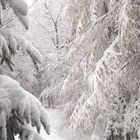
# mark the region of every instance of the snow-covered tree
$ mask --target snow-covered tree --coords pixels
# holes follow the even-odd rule
[[[3,74],[3,67],[1,67],[0,80],[0,135],[0,139],[3,140],[14,140],[15,138],[14,136],[18,134],[21,140],[29,139],[33,139],[33,137],[38,136],[41,140],[41,138],[37,132],[39,133],[41,129],[41,126],[43,126],[47,133],[50,134],[50,128],[48,120],[48,117],[45,109],[41,104],[38,99],[37,99],[30,93],[22,88],[18,82],[10,77]],[[11,9],[16,16],[25,28],[27,31],[29,27],[28,14],[28,8],[29,10],[27,3],[23,0],[0,0],[0,25],[1,23],[0,32],[0,57],[1,65],[7,64],[8,68],[12,71],[14,70],[14,66],[16,65],[12,59],[15,55],[21,52],[24,54],[28,54],[31,58],[34,65],[36,65],[35,66],[37,70],[40,63],[41,65],[42,60],[42,56],[40,52],[34,46],[31,42],[27,40],[21,35],[20,35],[10,28],[8,28],[6,24],[10,22],[5,21],[5,16],[3,15],[8,15],[7,10]],[[31,127],[36,127],[37,131],[36,133],[35,130]]]
[[[139,54],[139,18],[140,10],[139,8],[140,4],[138,0],[94,0],[90,1],[84,0],[81,1],[77,0],[68,0],[65,10],[66,16],[74,20],[71,20],[72,41],[70,45],[69,53],[67,54],[62,62],[61,68],[66,74],[64,78],[59,81],[63,84],[59,86],[58,91],[61,96],[57,98],[60,105],[66,105],[64,110],[68,115],[67,126],[75,135],[80,137],[84,135],[93,133],[101,137],[106,137],[106,139],[128,139],[137,137],[137,131],[140,125],[139,122]],[[81,31],[79,35],[79,28],[82,25]]]
[[[24,133],[32,126],[36,127],[38,132],[40,132],[40,131],[42,124],[44,128],[49,135],[50,131],[49,127],[50,128],[47,114],[45,109],[41,104],[38,99],[37,99],[30,93],[24,90],[17,81],[9,77],[4,75],[0,75],[0,88],[1,92],[0,99],[0,109],[1,107],[0,116],[1,116],[0,123],[1,130],[0,133],[1,139],[4,140],[8,139],[8,140],[12,139],[13,140],[14,139],[14,135],[19,134],[21,138],[22,136],[23,138]],[[31,131],[32,130],[34,132],[32,127]],[[31,125],[29,128],[29,124]],[[26,136],[28,136],[31,134],[29,133],[30,134]]]
[[[23,53],[26,53],[31,57],[34,64],[37,65],[37,63],[41,63],[42,59],[42,56],[38,50],[34,47],[32,43],[27,40],[21,35],[16,34],[13,30],[5,27],[5,22],[2,22],[4,18],[5,17],[1,16],[1,27],[0,32],[1,46],[1,55],[2,59],[1,60],[1,65],[2,63],[3,65],[4,61],[13,72],[13,68],[12,67],[14,64],[11,59],[11,57],[17,53],[19,49],[22,50]],[[17,0],[17,1],[6,0],[2,0],[1,3],[1,14],[2,16],[6,9],[6,8],[10,7],[8,6],[12,7],[13,10],[15,14],[22,23],[24,25],[25,29],[28,29],[29,27],[27,13],[28,15],[28,6],[25,2],[21,0],[21,2]]]

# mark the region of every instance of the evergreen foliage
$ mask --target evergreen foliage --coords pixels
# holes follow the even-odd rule
[[[3,75],[1,71],[0,76],[0,139],[3,140],[13,140],[15,139],[15,135],[19,134],[20,139],[25,139],[25,136],[31,137],[34,135],[38,136],[38,139],[41,139],[41,137],[38,133],[40,132],[41,128],[42,125],[47,133],[48,134],[50,134],[50,128],[48,120],[48,117],[45,109],[41,104],[38,99],[37,99],[30,93],[23,89],[17,81],[13,79],[8,76]],[[27,3],[23,0],[0,0],[0,25],[1,23],[0,32],[0,61],[2,66],[5,62],[6,63],[10,70],[13,71],[15,65],[12,59],[13,56],[20,52],[20,49],[23,53],[27,53],[32,59],[37,69],[38,64],[41,64],[42,60],[42,56],[40,52],[36,49],[30,41],[26,40],[23,36],[18,34],[13,30],[11,28],[7,28],[5,25],[4,18],[4,14],[7,8],[11,8],[15,14],[21,22],[25,28],[26,29],[30,28],[29,27],[28,14],[28,7]],[[36,127],[37,131],[37,133],[33,128],[31,127]]]
[[[64,11],[67,19],[69,16],[72,22],[70,22],[72,34],[69,52],[59,66],[64,69],[62,74],[66,74],[64,79],[59,80],[63,83],[58,88],[58,84],[55,85],[60,93],[59,104],[63,104],[67,106],[64,110],[66,114],[68,114],[67,126],[75,135],[80,137],[93,132],[100,137],[106,137],[106,139],[116,139],[118,138],[123,139],[136,138],[140,126],[139,115],[139,57],[139,43],[139,24],[140,4],[138,0],[95,0],[91,1],[85,0],[68,0]],[[53,93],[54,86],[51,87]],[[79,33],[79,28],[81,32]]]

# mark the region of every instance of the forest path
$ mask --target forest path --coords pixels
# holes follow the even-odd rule
[[[49,118],[51,129],[51,134],[49,135],[47,135],[43,129],[41,132],[41,134],[45,140],[70,140],[69,135],[67,130],[61,130],[62,125],[63,126],[65,118],[63,112],[59,110],[55,109],[47,109],[47,111]]]
[[[47,135],[45,131],[43,130],[45,129],[42,129],[40,135],[41,133],[42,138],[45,140],[79,140],[79,139],[72,138],[68,130],[66,129],[62,129],[63,123],[64,125],[66,118],[65,120],[65,116],[64,114],[61,110],[55,109],[47,109],[47,111],[48,115],[51,128],[51,132],[50,135]],[[91,140],[90,137],[91,136],[86,136],[81,139],[80,140]],[[17,135],[15,140],[19,140]]]
[[[66,119],[64,114],[61,110],[55,109],[47,109],[47,111],[49,118],[51,129],[51,134],[49,135],[46,134],[44,130],[42,130],[41,134],[44,139],[45,137],[45,140],[80,140],[75,138],[73,137],[72,137],[67,129],[61,129],[63,125],[64,124]],[[91,136],[86,136],[82,138],[79,139],[82,140],[91,140],[90,137]],[[94,138],[96,137],[94,137],[93,140],[98,140]]]

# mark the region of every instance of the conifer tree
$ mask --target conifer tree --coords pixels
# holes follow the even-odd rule
[[[24,90],[17,81],[1,73],[0,76],[0,139],[3,140],[13,140],[15,139],[15,135],[19,134],[20,139],[23,139],[33,137],[35,134],[40,140],[41,138],[37,132],[39,133],[42,125],[48,134],[50,133],[48,117],[45,109],[41,104],[38,99],[37,99],[30,93]],[[15,65],[12,59],[12,57],[18,53],[19,49],[28,54],[31,58],[36,67],[42,62],[42,56],[40,52],[36,49],[30,41],[26,40],[23,36],[18,34],[13,30],[10,28],[6,28],[7,21],[6,23],[5,23],[3,14],[7,8],[11,8],[15,14],[26,30],[28,30],[29,26],[28,15],[28,7],[27,3],[23,0],[0,0],[0,55],[0,61],[2,66],[5,62],[11,71],[13,71],[14,65]],[[36,133],[35,130],[31,127],[36,127],[37,131]]]
[[[139,86],[139,61],[140,55],[139,46],[140,42],[139,37],[140,33],[139,30],[140,20],[139,16],[140,12],[140,4],[139,0],[67,0],[65,11],[66,18],[70,17],[70,24],[72,27],[72,41],[69,52],[65,58],[65,63],[61,66],[65,68],[69,67],[67,74],[59,88],[59,92],[61,93],[60,103],[67,105],[64,109],[68,115],[68,127],[75,135],[80,137],[93,132],[100,137],[104,137],[107,139],[127,139],[136,138],[140,125],[139,114],[140,116],[139,103],[139,93],[140,95]]]

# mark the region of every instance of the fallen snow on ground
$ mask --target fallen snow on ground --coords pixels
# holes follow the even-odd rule
[[[47,140],[70,140],[68,134],[69,133],[65,131],[65,133],[63,129],[62,131],[62,126],[64,122],[65,119],[63,113],[61,111],[54,109],[47,109],[48,114],[50,122],[51,130],[51,134],[49,135],[46,134],[44,130],[41,131],[41,135]]]
[[[47,109],[47,111],[50,123],[51,129],[51,133],[52,134],[48,135],[46,133],[42,128],[41,132],[41,136],[45,139],[43,140],[70,140],[69,135],[67,130],[62,130],[62,127],[64,123],[65,118],[64,117],[64,113],[63,115],[62,111],[55,109]],[[18,140],[17,136],[16,139],[17,140]]]
[[[40,135],[41,133],[42,138],[44,138],[44,140],[79,140],[79,139],[74,138],[73,139],[69,133],[70,132],[66,129],[62,129],[62,127],[65,121],[65,117],[62,111],[61,111],[57,109],[47,109],[47,111],[48,115],[51,128],[51,134],[49,135],[47,135],[45,131],[44,131],[42,127],[42,129]],[[95,137],[91,139],[90,138],[90,136],[86,136],[81,139],[80,140],[96,140]],[[16,140],[20,140],[17,138],[16,136]]]

